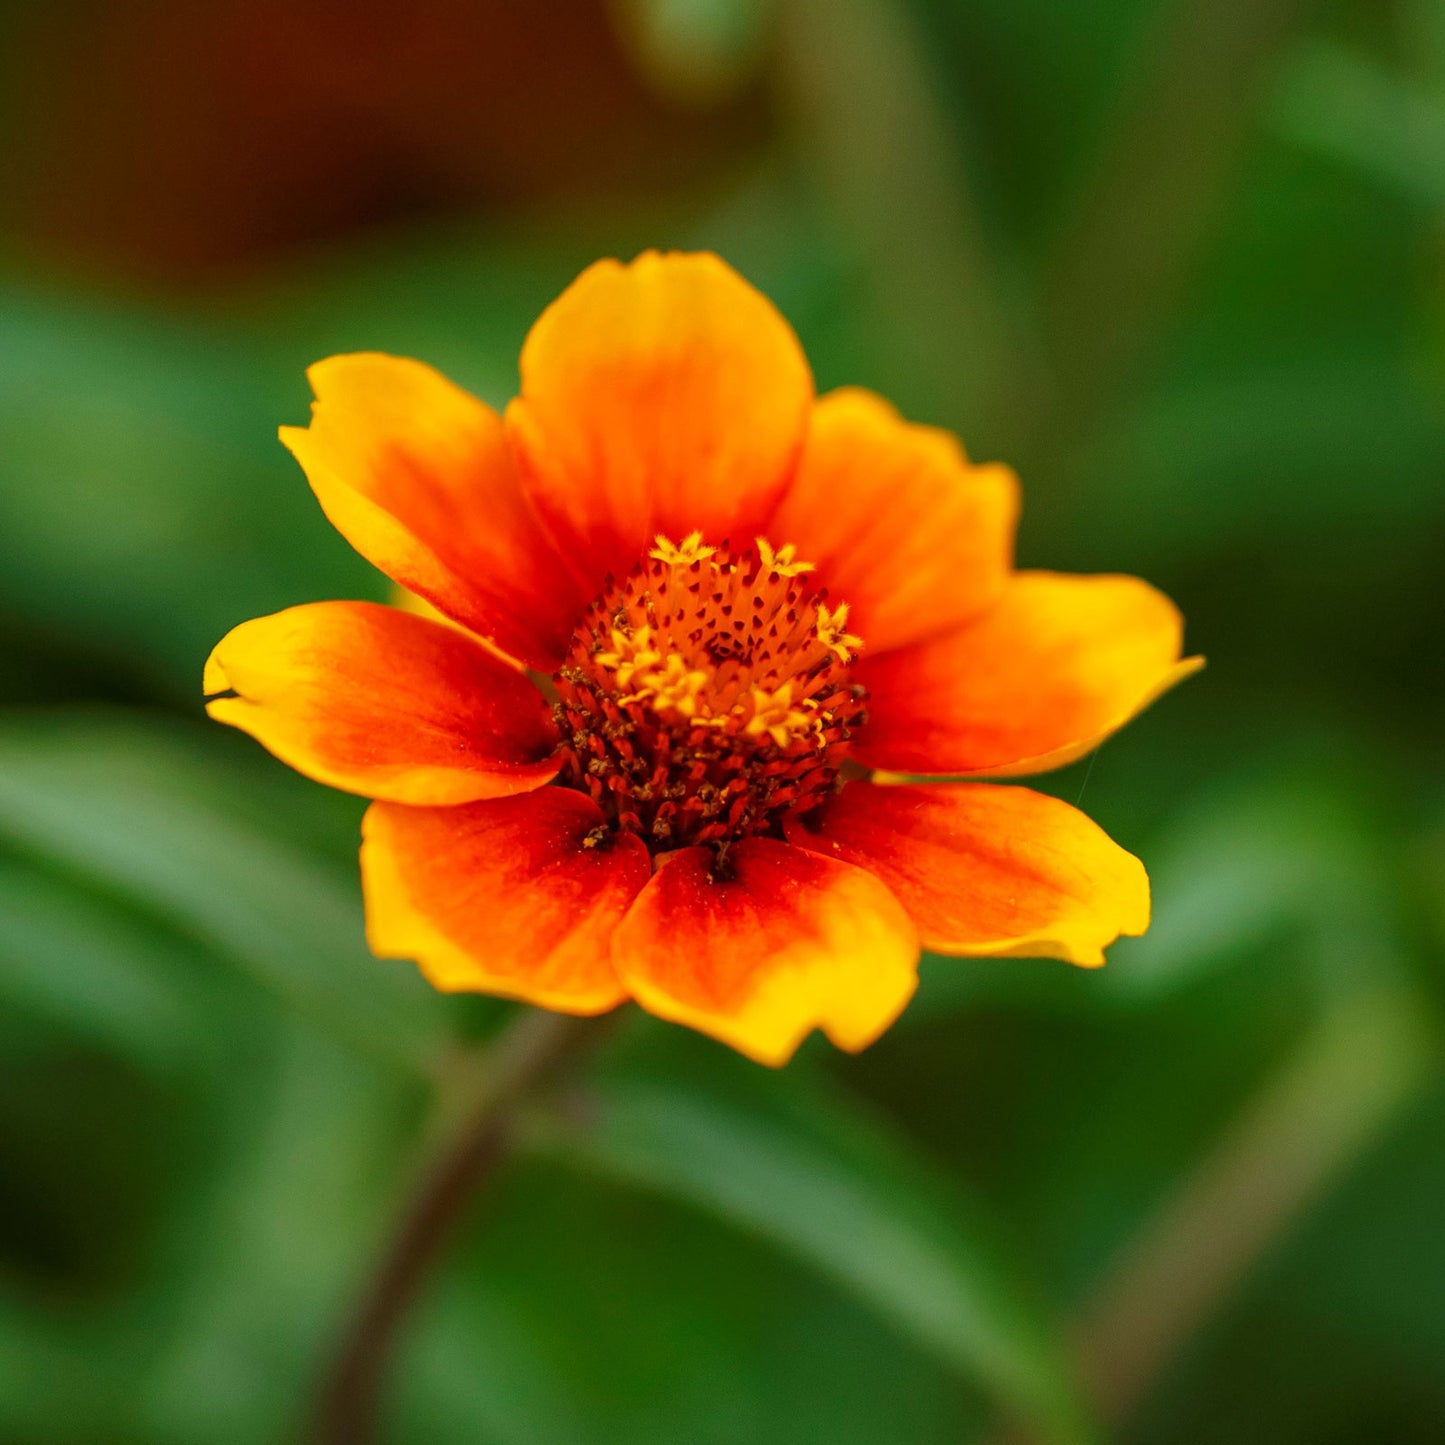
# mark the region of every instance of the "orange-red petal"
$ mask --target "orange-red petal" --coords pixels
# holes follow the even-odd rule
[[[786,833],[792,843],[869,870],[890,888],[916,923],[924,947],[939,953],[973,956],[1050,957],[1088,966],[1103,964],[1103,948],[1122,934],[1142,935],[1150,919],[1149,884],[1143,866],[1082,813],[1062,801],[1022,787],[983,784],[885,785],[851,783],[813,820],[789,819]]]
[[[903,773],[1009,776],[1057,768],[1082,756],[1174,684],[1202,666],[1202,658],[1180,659],[1183,620],[1170,600],[1136,577],[1017,572],[994,606],[976,620],[948,634],[877,657],[863,654],[856,675],[869,691],[869,722],[855,745],[855,755],[868,766]]]
[[[508,428],[534,503],[590,591],[607,572],[624,576],[661,533],[676,541],[697,530],[710,542],[748,539],[761,530],[793,472],[805,435],[813,392],[811,374],[796,337],[770,302],[714,255],[646,253],[627,266],[611,260],[592,265],[543,313],[530,332],[521,355],[521,396],[507,408]]]
[[[301,464],[328,518],[361,554],[397,582],[513,656],[546,672],[557,666],[584,602],[532,511],[511,458],[500,416],[485,404],[421,362],[373,353],[332,356],[307,370],[316,398],[309,428],[283,427],[280,436]]]
[[[419,804],[451,804],[509,795],[539,787],[556,774],[555,739],[540,693],[517,668],[499,658],[462,630],[370,602],[325,602],[300,606],[241,624],[220,641],[207,663],[203,682],[212,718],[248,732],[280,759],[317,781],[365,796]]]
[[[874,1040],[899,1014],[916,988],[917,941],[914,929],[897,901],[877,879],[860,870],[771,839],[752,838],[737,844],[728,855],[732,874],[724,881],[710,877],[711,851],[692,847],[671,855],[642,892],[613,939],[613,957],[619,975],[635,999],[655,1015],[699,1029],[769,1066],[783,1064],[812,1029],[819,1026],[841,1048],[855,1052]]]
[[[816,575],[835,600],[850,604],[848,629],[861,637],[870,656],[949,630],[980,613],[1000,594],[1010,575],[1019,502],[1017,477],[1004,465],[971,465],[954,436],[941,430],[905,422],[888,402],[865,390],[845,387],[817,401],[799,471],[767,530],[773,545],[795,544],[798,556],[816,565]]]
[[[609,941],[619,921],[650,875],[650,859],[640,839],[626,833],[595,847],[587,843],[603,820],[595,804],[582,793],[553,787],[519,797],[448,808],[413,808],[378,802],[364,816],[361,860],[369,945],[378,957],[414,959],[434,986],[444,991],[482,992],[521,999],[558,1011],[585,1014],[604,1012],[626,997],[609,960]]]

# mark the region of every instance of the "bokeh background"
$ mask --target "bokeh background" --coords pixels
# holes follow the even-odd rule
[[[780,1075],[683,1031],[631,1018],[587,1082],[527,1120],[520,1154],[475,1205],[405,1333],[387,1400],[387,1439],[441,1445],[664,1445],[1116,1440],[1134,1445],[1433,1445],[1445,1438],[1445,1096],[1441,1064],[1445,851],[1441,636],[1445,567],[1445,4],[1432,0],[368,0],[9,1],[0,10],[0,1439],[11,1445],[240,1445],[296,1438],[324,1359],[468,1055],[509,1017],[491,1000],[442,999],[363,949],[354,851],[361,804],[302,781],[200,711],[201,661],[233,623],[303,600],[384,596],[384,585],[328,527],[274,431],[307,415],[306,364],[348,348],[417,354],[500,404],[529,320],[592,258],[658,246],[715,248],[776,299],[801,334],[821,384],[867,383],[1025,478],[1024,564],[1141,573],[1177,598],[1211,666],[1087,761],[1045,780],[1150,863],[1157,924],[1096,974],[1049,962],[924,960],[921,993],[894,1031],[856,1060],[815,1042]]]

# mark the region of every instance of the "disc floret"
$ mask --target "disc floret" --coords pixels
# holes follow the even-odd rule
[[[834,790],[854,732],[865,719],[866,694],[851,676],[863,640],[847,631],[848,604],[828,605],[826,590],[814,585],[812,564],[799,560],[792,544],[775,548],[762,537],[741,552],[693,533],[677,544],[662,536],[620,584],[609,584],[584,616],[555,680],[558,697],[554,710],[566,757],[559,781],[588,793],[601,807],[609,830],[635,832],[655,853],[703,843],[723,857],[729,844],[752,835],[780,836],[783,816],[819,804]]]

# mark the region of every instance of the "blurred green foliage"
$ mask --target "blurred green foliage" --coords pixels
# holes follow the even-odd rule
[[[615,10],[620,45],[660,112],[744,114],[732,149],[678,182],[531,206],[461,197],[439,215],[338,234],[176,290],[37,246],[21,210],[0,206],[0,1317],[0,1439],[20,1445],[240,1445],[294,1434],[333,1334],[404,1191],[452,1060],[507,1018],[499,1003],[433,996],[406,968],[368,958],[353,858],[360,803],[305,783],[200,715],[200,662],[231,624],[302,600],[384,595],[384,584],[329,530],[274,431],[306,414],[308,361],[357,347],[419,355],[501,403],[529,320],[590,258],[658,245],[716,248],[774,297],[801,333],[822,384],[868,383],[1023,473],[1025,564],[1141,573],[1177,598],[1211,667],[1100,752],[1043,785],[1084,806],[1152,868],[1157,923],[1096,974],[1044,963],[925,960],[921,993],[897,1028],[857,1060],[814,1043],[785,1074],[763,1072],[701,1038],[635,1017],[608,1050],[596,1083],[527,1122],[523,1154],[476,1206],[408,1332],[391,1393],[389,1439],[510,1444],[992,1440],[1001,1414],[1033,1440],[1183,1445],[1422,1445],[1445,1438],[1445,1080],[1440,1051],[1445,833],[1440,644],[1445,545],[1445,7],[1436,0],[1088,0],[636,0]],[[0,11],[5,95],[26,97],[25,45],[46,6]],[[35,110],[0,109],[0,126],[34,144]]]

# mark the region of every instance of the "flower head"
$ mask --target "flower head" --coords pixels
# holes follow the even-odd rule
[[[847,1050],[870,1043],[914,992],[919,946],[944,954],[1048,956],[1097,965],[1107,942],[1148,926],[1145,870],[1073,807],[1016,785],[902,780],[902,776],[996,778],[1047,770],[1078,758],[1199,663],[1180,659],[1181,619],[1165,597],[1133,578],[1014,571],[1017,481],[1004,466],[973,464],[948,434],[905,422],[879,397],[851,388],[817,398],[798,341],[772,305],[713,255],[649,255],[592,266],[539,318],[522,351],[520,395],[501,416],[421,363],[373,354],[331,357],[309,371],[316,397],[310,427],[282,429],[329,518],[363,555],[442,616],[355,602],[314,603],[240,625],[219,644],[205,669],[208,709],[314,779],[376,799],[363,822],[362,870],[369,942],[379,956],[413,958],[439,989],[494,992],[577,1014],[604,1011],[627,999],[780,1064],[815,1026]]]

